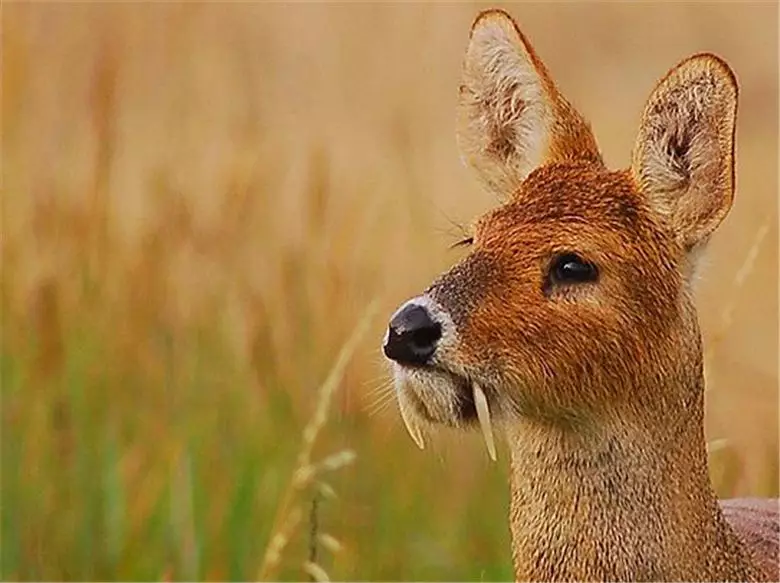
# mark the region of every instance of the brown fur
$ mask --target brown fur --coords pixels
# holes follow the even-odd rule
[[[398,397],[421,423],[472,424],[469,389],[475,382],[485,390],[495,422],[503,427],[511,449],[511,523],[515,572],[518,580],[778,580],[778,501],[717,501],[709,480],[704,432],[704,388],[701,340],[691,282],[699,251],[731,208],[734,186],[734,136],[738,83],[728,66],[714,55],[697,55],[681,63],[659,82],[645,107],[630,170],[606,170],[588,124],[561,95],[538,56],[507,13],[493,10],[481,14],[474,22],[466,58],[459,110],[459,142],[465,159],[506,202],[476,221],[471,252],[461,263],[439,278],[423,295],[450,321],[430,367],[395,369],[402,382]],[[552,283],[547,274],[556,255],[572,251],[599,268],[598,282],[567,285]]]

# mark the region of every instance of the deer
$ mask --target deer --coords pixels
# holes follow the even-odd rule
[[[735,136],[739,84],[725,60],[711,53],[694,54],[670,70],[654,87],[642,114],[628,169],[608,170],[588,122],[561,93],[544,64],[509,13],[495,9],[481,12],[473,22],[463,65],[457,108],[457,141],[462,159],[500,203],[474,221],[463,257],[421,294],[403,303],[391,317],[381,345],[393,376],[400,415],[416,445],[425,447],[425,433],[439,427],[481,431],[490,457],[496,459],[494,428],[505,440],[510,458],[509,519],[515,580],[644,581],[777,581],[780,522],[777,499],[742,498],[718,500],[710,479],[704,425],[703,343],[694,298],[695,273],[708,241],[731,209],[735,186]]]

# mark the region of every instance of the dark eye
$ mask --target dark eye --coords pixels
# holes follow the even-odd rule
[[[567,253],[559,256],[553,261],[550,271],[550,278],[552,283],[561,284],[572,284],[592,282],[598,280],[598,271],[596,266],[592,263],[586,261],[576,254],[572,253]]]

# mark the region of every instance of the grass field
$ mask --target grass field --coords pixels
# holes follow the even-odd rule
[[[473,217],[494,203],[460,164],[454,140],[454,109],[460,66],[471,21],[481,5],[213,4],[4,4],[2,16],[2,573],[5,580],[301,579],[322,574],[302,565],[311,559],[335,580],[504,580],[511,577],[507,519],[506,454],[491,466],[477,435],[443,434],[422,453],[403,432],[379,349],[388,313],[459,256],[450,246]],[[609,165],[626,166],[645,99],[656,81],[669,67],[693,52],[714,51],[730,61],[740,80],[737,194],[732,214],[712,242],[699,293],[709,387],[707,435],[728,445],[713,452],[713,476],[720,495],[778,495],[778,115],[777,4],[583,3],[509,6],[570,99],[590,118]],[[329,374],[333,393],[327,418],[306,457],[304,434]],[[290,535],[276,562],[265,563],[272,531]],[[294,468],[334,456],[336,469],[322,468],[311,480]],[[347,340],[362,320],[366,333],[350,345]]]

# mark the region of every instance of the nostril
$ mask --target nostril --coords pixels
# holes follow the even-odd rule
[[[441,337],[441,326],[437,323],[432,323],[432,325],[416,330],[410,332],[411,337],[410,342],[417,347],[424,348],[434,345]]]
[[[397,313],[390,322],[388,332],[384,346],[384,352],[387,357],[402,364],[420,365],[425,364],[435,351],[437,341],[441,338],[442,330],[440,323],[433,319],[427,309],[417,304],[409,304]]]

